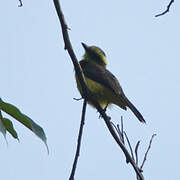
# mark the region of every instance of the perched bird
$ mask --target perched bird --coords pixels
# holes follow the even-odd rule
[[[87,46],[86,44],[82,43],[82,45],[85,49],[85,53],[82,60],[80,62],[81,67],[83,71],[89,90],[91,91],[98,102],[103,109],[106,109],[108,105],[113,104],[114,104],[125,110],[127,110],[128,106],[131,110],[139,120],[141,122],[145,123],[145,121],[143,117],[139,111],[136,108],[128,99],[125,95],[118,81],[114,75],[109,71],[106,69],[107,61],[105,53],[99,48],[95,46]],[[81,95],[82,95],[82,89],[79,81],[77,75],[75,75],[78,89]],[[93,106],[91,102],[88,102],[89,104]]]

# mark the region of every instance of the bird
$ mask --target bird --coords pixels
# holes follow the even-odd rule
[[[131,110],[140,122],[145,123],[147,123],[146,122],[141,114],[137,109],[130,101],[126,96],[119,82],[115,76],[107,69],[106,70],[107,63],[107,59],[105,54],[103,50],[96,46],[89,46],[84,43],[81,43],[85,51],[85,53],[83,56],[82,60],[79,62],[83,72],[86,82],[88,88],[91,92],[99,104],[104,110],[112,104],[114,104],[118,106],[124,110],[127,110],[127,107]],[[75,74],[76,84],[77,82],[77,87],[81,95],[83,94],[81,85],[79,80],[77,74]],[[94,106],[92,103],[88,101],[88,105],[89,103],[93,108]]]

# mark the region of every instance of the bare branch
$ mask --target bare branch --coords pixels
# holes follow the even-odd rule
[[[123,123],[122,119],[123,120],[121,117],[121,128],[122,130],[120,130],[119,125],[118,123],[117,126],[113,123],[111,121],[111,123],[119,136],[120,140],[122,140],[122,131],[123,131],[124,134],[130,150],[131,156],[131,157],[137,166],[138,168],[138,150],[140,143],[140,141],[138,141],[135,147],[134,153],[132,149],[132,147],[128,137],[126,133],[123,129]],[[153,134],[150,140],[149,145],[145,154],[141,167],[140,166],[139,170],[142,174],[143,170],[144,169],[142,169],[146,160],[147,156],[148,153],[151,147],[152,141],[154,137],[157,134]],[[129,160],[126,156],[126,162],[129,163]],[[137,174],[137,180],[140,180],[141,179]],[[125,140],[123,143],[125,147]],[[135,152],[135,157],[134,159],[134,154]]]
[[[72,61],[77,75],[82,88],[83,94],[84,95],[82,97],[86,100],[92,102],[92,103],[96,108],[103,118],[110,132],[113,137],[124,153],[126,157],[133,167],[136,173],[140,180],[144,180],[144,178],[138,167],[135,163],[134,161],[121,140],[118,136],[111,123],[109,118],[96,100],[93,95],[89,90],[86,84],[86,82],[81,68],[78,62],[74,52],[72,48],[71,43],[69,38],[67,25],[65,21],[64,16],[63,14],[58,0],[53,0],[58,16],[61,25],[63,37],[65,45],[65,49],[67,49]]]
[[[117,133],[119,137],[125,146],[124,138],[123,129],[123,120],[121,115],[121,130],[118,123],[117,126],[112,122],[111,123]]]
[[[131,154],[132,159],[135,161],[132,148],[128,137],[126,133],[127,132],[124,132],[126,139],[128,143],[128,144]],[[127,163],[128,163],[128,162],[127,161]]]
[[[18,7],[22,7],[23,6],[22,1],[23,0],[19,0],[20,5],[19,3]]]
[[[168,13],[172,4],[173,2],[174,4],[174,0],[171,0],[168,5],[166,10],[163,12],[159,14],[155,15],[155,17],[158,17],[163,15],[167,13],[167,11]]]
[[[125,145],[124,137],[124,133],[122,132],[124,132],[123,121],[123,117],[121,115],[121,128],[122,140]],[[118,126],[117,126],[118,128],[120,127]]]
[[[118,144],[124,153],[126,157],[127,160],[128,158],[128,162],[130,162],[134,169],[136,173],[140,180],[144,180],[144,178],[141,172],[140,171],[139,167],[138,167],[134,161],[126,148],[121,140],[122,139],[119,139],[110,122],[105,118],[104,117],[107,117],[105,116],[104,115],[103,113],[103,119],[104,118],[106,124],[108,128],[111,133],[112,137],[113,136],[115,140]]]
[[[121,130],[120,132],[118,128],[112,121],[111,123],[112,125],[115,130],[118,134],[120,139],[122,138],[121,135]]]
[[[77,164],[78,158],[80,154],[81,139],[82,139],[83,128],[85,121],[85,115],[87,104],[86,100],[84,100],[82,112],[81,122],[79,131],[78,140],[76,152],[74,160],[73,166],[69,180],[74,180],[74,177]]]
[[[147,158],[148,153],[151,147],[152,142],[154,137],[157,135],[155,134],[153,134],[150,140],[149,145],[145,154],[144,159],[141,166],[140,167],[141,171]]]
[[[67,50],[70,56],[74,66],[76,72],[81,84],[83,91],[84,94],[87,94],[88,92],[88,88],[87,88],[84,76],[82,72],[82,70],[77,59],[73,50],[72,47],[69,37],[68,32],[68,27],[67,25],[63,14],[58,0],[53,0],[56,10],[61,26],[63,37],[65,45],[65,50]],[[84,97],[86,95],[83,95],[83,99]]]
[[[82,97],[80,98],[73,98],[74,100],[79,101],[83,99]]]
[[[138,148],[140,144],[140,141],[138,141],[135,148],[135,153],[136,161],[135,161],[138,166]]]

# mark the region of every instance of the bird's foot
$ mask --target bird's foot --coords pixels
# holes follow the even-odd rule
[[[104,112],[105,113],[107,109],[108,105],[108,102],[107,104],[103,110]],[[100,113],[99,118],[99,119],[103,117],[102,116]]]

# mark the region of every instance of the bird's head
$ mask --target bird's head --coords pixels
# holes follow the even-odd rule
[[[82,43],[83,48],[84,46],[85,52],[85,53],[83,57],[84,59],[89,61],[90,62],[106,67],[107,63],[106,56],[104,52],[99,48],[95,46],[87,46],[86,44]]]

